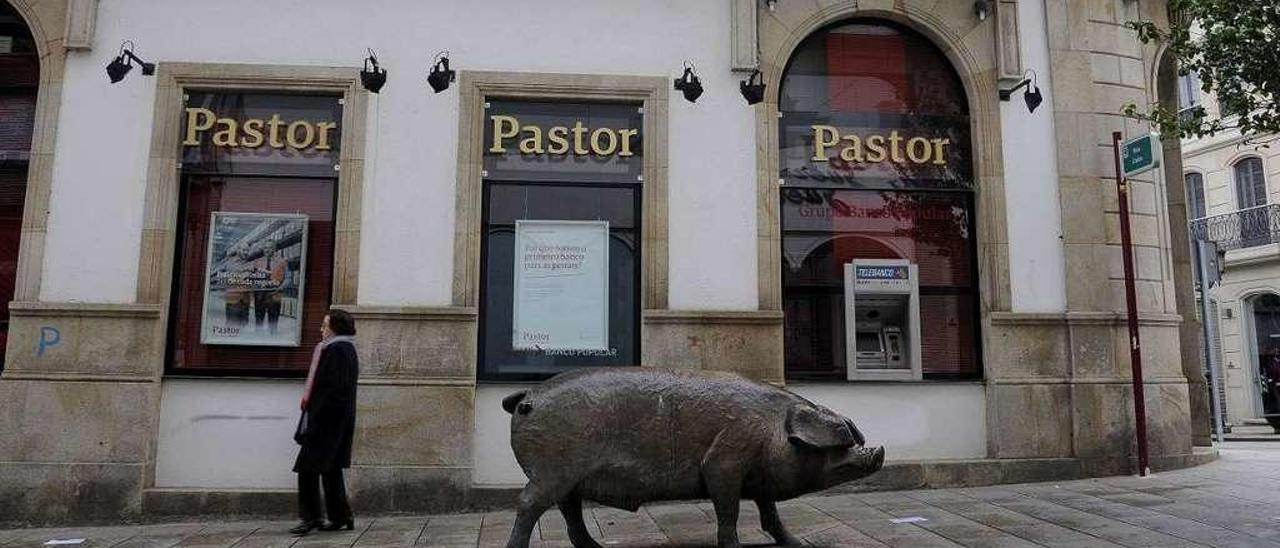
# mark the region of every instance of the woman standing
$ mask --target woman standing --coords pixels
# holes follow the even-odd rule
[[[358,360],[354,344],[355,326],[351,314],[334,308],[324,318],[321,329],[323,338],[314,351],[301,406],[302,412],[295,438],[301,448],[293,469],[298,475],[298,488],[301,523],[290,531],[296,535],[304,535],[317,528],[328,531],[354,528],[354,521],[347,499],[342,469],[350,467],[356,412]],[[326,525],[321,519],[320,485],[323,481],[325,508],[329,521]]]

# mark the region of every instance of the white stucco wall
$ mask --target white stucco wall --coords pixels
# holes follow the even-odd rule
[[[51,211],[41,299],[55,301],[130,302],[134,297],[155,81],[134,70],[121,84],[109,84],[103,69],[124,39],[132,40],[142,58],[161,63],[170,61],[359,66],[371,46],[389,72],[388,85],[371,101],[362,233],[359,299],[363,304],[440,305],[450,302],[459,99],[456,87],[436,95],[425,84],[426,71],[437,50],[449,49],[454,69],[678,76],[686,58],[697,66],[707,92],[694,106],[673,94],[670,112],[670,307],[686,309],[750,309],[756,307],[755,175],[754,111],[737,94],[739,76],[729,72],[729,0],[627,2],[551,0],[533,5],[515,0],[491,0],[487,2],[390,0],[373,4],[335,0],[261,2],[246,0],[212,2],[101,0],[93,51],[69,53],[57,133]]]
[[[1065,261],[1062,239],[1061,207],[1058,194],[1057,145],[1054,124],[1054,103],[1046,26],[1044,0],[1025,0],[1017,3],[1023,68],[1035,70],[1044,101],[1033,114],[1028,112],[1021,89],[1010,101],[1001,103],[1002,145],[1009,245],[1009,268],[1013,312],[1060,312],[1066,310]]]
[[[964,459],[985,458],[987,454],[985,387],[978,383],[889,384],[795,384],[787,386],[789,390],[852,419],[867,439],[868,445],[884,445],[888,461],[939,459]],[[473,452],[474,458],[473,483],[484,486],[502,486],[523,485],[526,480],[510,449],[510,416],[501,409],[501,398],[522,389],[527,389],[529,385],[481,385],[477,391]]]
[[[294,489],[297,481],[292,467],[299,448],[292,439],[299,413],[298,405],[303,386],[303,380],[264,380],[169,379],[163,382],[156,457],[156,488],[217,488]]]

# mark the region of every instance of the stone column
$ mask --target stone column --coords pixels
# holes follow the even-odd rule
[[[1059,132],[1058,168],[1068,269],[1066,322],[1071,355],[1068,375],[1074,454],[1092,473],[1124,473],[1128,464],[1114,456],[1135,454],[1131,364],[1125,316],[1124,279],[1111,134],[1115,130],[1131,136],[1149,131],[1147,124],[1125,119],[1119,114],[1126,103],[1148,105],[1154,95],[1150,79],[1154,72],[1154,47],[1144,47],[1123,23],[1143,17],[1164,22],[1165,2],[1143,2],[1141,14],[1136,3],[1113,1],[1046,0],[1056,126]],[[1141,328],[1148,436],[1154,465],[1159,466],[1163,459],[1191,453],[1187,384],[1182,365],[1167,211],[1164,188],[1153,171],[1128,181],[1137,297]]]
[[[1208,383],[1204,374],[1204,332],[1195,295],[1193,270],[1197,267],[1188,228],[1187,192],[1183,175],[1182,153],[1180,139],[1162,139],[1163,155],[1163,175],[1166,187],[1165,205],[1170,227],[1170,246],[1175,286],[1176,309],[1183,319],[1179,327],[1179,339],[1183,370],[1188,382],[1190,417],[1194,446],[1211,446],[1212,418]],[[1167,108],[1176,110],[1178,103],[1176,62],[1165,54],[1158,62],[1155,86],[1159,101]]]

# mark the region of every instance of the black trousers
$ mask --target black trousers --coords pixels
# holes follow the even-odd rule
[[[353,519],[347,497],[341,468],[321,474],[298,472],[298,489],[300,516],[303,521],[314,522],[322,521],[320,487],[323,482],[325,511],[330,522],[339,523],[344,523]]]
[[[268,322],[270,332],[275,333],[281,312],[282,307],[282,303],[277,292],[253,292],[253,303],[255,322],[255,326],[261,326],[265,317]]]

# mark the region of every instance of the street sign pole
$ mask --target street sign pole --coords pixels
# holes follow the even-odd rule
[[[1141,349],[1137,310],[1128,199],[1127,182],[1121,160],[1121,152],[1122,132],[1113,132],[1113,144],[1120,219],[1128,327],[1130,343],[1138,456],[1139,476],[1146,476],[1149,467],[1145,410],[1145,404],[1141,360]]]
[[[1214,253],[1212,244],[1202,240],[1194,240],[1200,283],[1201,312],[1204,347],[1204,355],[1205,363],[1209,371],[1210,397],[1215,438],[1220,445],[1223,441],[1223,423],[1221,405],[1219,398],[1219,373],[1216,366],[1216,359],[1211,354],[1210,335],[1210,324],[1212,311],[1209,299],[1209,286],[1210,286],[1207,254]]]

